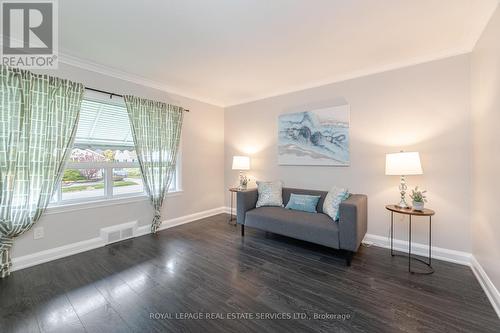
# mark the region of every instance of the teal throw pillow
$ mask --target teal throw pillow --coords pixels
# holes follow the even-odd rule
[[[292,193],[288,202],[285,208],[295,210],[313,213],[317,213],[316,209],[320,196],[308,195],[301,195]]]

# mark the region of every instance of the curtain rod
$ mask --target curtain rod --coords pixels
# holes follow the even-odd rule
[[[87,90],[88,90],[105,94],[110,95],[110,99],[111,98],[114,96],[119,97],[123,97],[123,95],[110,92],[102,90],[86,87],[84,88]],[[191,112],[187,109],[184,109],[184,111],[189,112]]]

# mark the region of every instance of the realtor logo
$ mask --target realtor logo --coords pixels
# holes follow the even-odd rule
[[[2,34],[2,48],[1,63],[10,67],[56,69],[58,64],[57,43],[57,4],[55,0],[35,1],[14,1],[4,0],[1,2]]]

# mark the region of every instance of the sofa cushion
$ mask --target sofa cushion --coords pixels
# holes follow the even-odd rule
[[[259,229],[291,237],[335,248],[339,248],[339,240],[338,223],[333,222],[327,215],[320,213],[312,213],[290,210],[280,207],[261,207],[246,211],[245,226],[253,227]]]

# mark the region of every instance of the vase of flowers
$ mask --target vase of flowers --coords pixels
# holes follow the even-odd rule
[[[421,211],[424,209],[424,205],[427,201],[425,193],[428,191],[420,191],[417,186],[412,191],[410,195],[410,197],[412,200],[412,205],[414,210]]]

